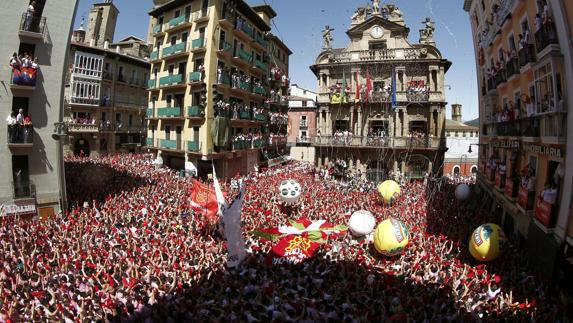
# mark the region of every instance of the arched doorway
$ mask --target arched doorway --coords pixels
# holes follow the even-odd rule
[[[453,175],[458,176],[460,175],[460,167],[456,165],[456,166],[453,167]]]
[[[89,142],[85,139],[81,138],[77,140],[74,146],[74,155],[79,156],[83,153],[84,156],[89,156],[90,154],[90,147]]]

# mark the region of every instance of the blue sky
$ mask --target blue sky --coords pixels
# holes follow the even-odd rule
[[[443,56],[454,63],[446,75],[446,84],[451,85],[451,90],[446,90],[447,102],[452,103],[459,103],[463,105],[463,120],[478,118],[478,95],[474,53],[468,15],[462,8],[462,1],[452,0],[398,0],[391,2],[397,5],[404,14],[405,21],[410,28],[410,42],[418,42],[418,29],[422,28],[422,22],[426,16],[436,21],[435,39]],[[345,32],[349,26],[351,16],[355,9],[370,2],[366,0],[246,0],[252,5],[267,3],[273,6],[278,15],[274,21],[277,28],[273,26],[274,32],[294,51],[290,58],[290,73],[291,81],[311,90],[316,90],[316,80],[309,68],[321,50],[322,40],[321,31],[327,24],[334,28],[334,47],[347,47],[348,38]],[[146,39],[149,18],[147,13],[153,5],[152,0],[113,0],[120,11],[118,24],[115,36],[116,40],[128,35],[133,35]],[[86,16],[92,4],[103,0],[80,0],[75,25],[79,26],[81,16]],[[451,111],[448,106],[448,119]]]

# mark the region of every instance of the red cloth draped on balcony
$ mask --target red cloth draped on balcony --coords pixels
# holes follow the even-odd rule
[[[216,193],[214,188],[210,186],[195,180],[193,180],[193,187],[190,193],[190,205],[193,210],[202,214],[206,216],[210,223],[214,223],[217,221],[218,205]]]
[[[13,84],[19,85],[23,85],[34,86],[36,82],[37,69],[32,67],[28,68],[24,67],[19,68],[21,69],[13,69]]]

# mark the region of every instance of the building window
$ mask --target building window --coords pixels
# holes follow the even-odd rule
[[[460,175],[460,167],[458,166],[454,166],[453,170],[453,174],[456,175]]]
[[[471,168],[471,173],[475,175],[475,173],[476,175],[478,170],[477,166],[473,165]]]
[[[553,75],[551,62],[547,64],[543,66],[535,71],[535,86],[537,101],[537,112],[539,113],[556,110],[555,109],[554,88],[553,83]]]

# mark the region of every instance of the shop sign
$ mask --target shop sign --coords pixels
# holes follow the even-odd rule
[[[4,205],[5,214],[8,215],[12,215],[31,214],[36,213],[36,205],[34,204],[22,205],[11,204],[7,204],[9,205]]]
[[[527,209],[528,195],[528,189],[525,187],[521,186],[518,193],[518,203],[523,209]]]
[[[549,227],[551,222],[551,218],[552,208],[553,205],[543,201],[543,200],[539,199],[536,204],[535,213],[536,219],[546,227]]]
[[[550,157],[563,158],[562,149],[560,148],[545,146],[527,144],[525,145],[524,146],[524,151],[529,152],[546,155]]]
[[[495,148],[514,149],[519,149],[520,147],[520,142],[518,141],[504,140],[506,141],[499,141],[491,142],[491,147]]]

